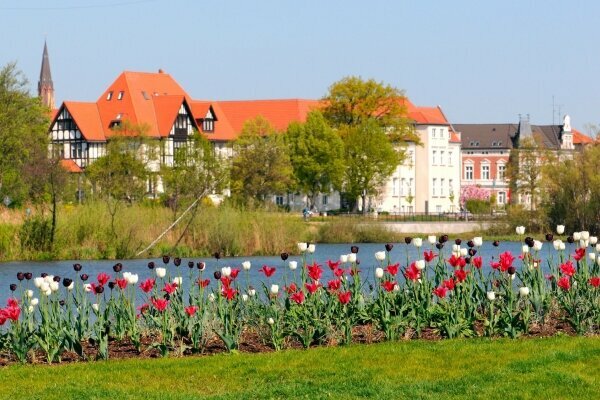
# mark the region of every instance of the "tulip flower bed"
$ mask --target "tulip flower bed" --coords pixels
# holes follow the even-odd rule
[[[177,258],[163,257],[162,263],[148,263],[155,276],[140,282],[138,275],[124,271],[121,263],[91,279],[80,264],[74,264],[75,276],[63,278],[45,274],[35,278],[31,273],[17,273],[17,283],[9,285],[13,295],[0,313],[0,359],[1,363],[98,359],[195,354],[238,350],[259,351],[409,338],[506,337],[515,338],[523,335],[546,336],[560,332],[583,335],[600,333],[600,265],[588,248],[598,240],[586,232],[577,232],[568,242],[578,241],[579,247],[571,253],[549,234],[545,240],[557,250],[546,260],[540,260],[539,252],[544,244],[529,237],[525,238],[520,256],[505,252],[495,255],[489,267],[484,268],[479,249],[483,240],[478,236],[464,245],[458,238],[453,244],[447,237],[406,238],[405,250],[390,244],[361,263],[358,258],[359,248],[352,245],[350,253],[321,265],[313,261],[315,244],[299,243],[302,261],[290,261],[285,253],[280,256],[286,267],[262,265],[259,272],[265,276],[261,287],[251,287],[249,276],[252,265],[248,262],[207,271],[204,263],[188,262],[187,267]],[[423,254],[423,259],[408,259],[408,246],[417,246]]]

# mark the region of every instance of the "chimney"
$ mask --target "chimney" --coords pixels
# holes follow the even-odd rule
[[[163,69],[159,69],[158,72],[159,74],[163,74],[164,73]]]
[[[519,140],[523,139],[527,137],[533,137],[532,129],[531,128],[529,114],[525,115],[527,116],[521,116],[520,114],[519,129]]]

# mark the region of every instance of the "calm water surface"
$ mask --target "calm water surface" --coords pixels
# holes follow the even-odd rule
[[[83,267],[81,273],[87,273],[90,277],[90,281],[95,280],[96,275],[101,272],[106,272],[113,276],[112,266],[119,261],[111,260],[92,261],[86,260],[82,261],[70,260],[68,261],[36,262],[16,262],[0,263],[0,306],[4,305],[10,293],[9,284],[18,282],[16,278],[17,271],[32,272],[35,277],[44,272],[57,276],[74,278],[76,274],[71,266],[78,261]],[[279,256],[260,257],[238,257],[224,258],[218,261],[213,258],[203,258],[183,259],[178,274],[187,280],[189,272],[187,261],[204,261],[207,266],[204,276],[212,278],[213,271],[218,267],[226,266],[239,267],[243,261],[251,261],[252,267],[249,276],[250,282],[258,288],[265,276],[257,271],[265,264],[277,267],[277,271],[272,280],[281,282],[285,273],[289,278],[291,273]],[[338,260],[341,254],[349,254],[351,244],[317,244],[316,252],[308,257],[309,263],[313,260],[323,264],[328,260]],[[493,247],[492,242],[484,242],[478,253],[484,260],[484,269],[489,269],[489,262],[501,252],[510,251],[516,256],[521,253],[522,242],[502,242],[499,247]],[[378,264],[374,257],[374,252],[384,250],[384,244],[371,244],[356,244],[359,248],[358,258],[361,262],[360,269],[367,277],[372,277],[373,270]],[[396,242],[390,254],[393,262],[400,262],[402,266],[406,266],[407,252],[411,261],[422,257],[422,252],[432,247],[424,240],[423,248],[417,250],[414,246]],[[140,281],[154,276],[154,271],[147,267],[148,261],[154,261],[157,266],[163,266],[162,259],[138,259],[134,260],[120,260],[123,265],[123,270],[139,274]],[[544,262],[550,255],[555,253],[551,243],[545,242],[540,253],[540,257]],[[443,251],[444,257],[448,259],[454,241],[445,244]],[[171,262],[169,269],[172,276],[176,276],[176,268]],[[575,244],[567,245],[566,252],[571,253],[575,250]],[[301,256],[290,256],[289,260],[302,261]],[[240,274],[241,279],[247,279],[243,270]],[[330,273],[326,270],[325,279],[330,279]],[[198,272],[194,269],[194,278]],[[466,247],[466,240],[461,246]],[[439,253],[437,249],[433,248],[434,252]],[[520,265],[517,261],[516,266]]]

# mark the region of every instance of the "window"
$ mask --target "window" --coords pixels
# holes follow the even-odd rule
[[[448,190],[449,196],[452,196],[454,192],[453,187],[453,179],[449,179],[448,186],[449,184]]]
[[[284,197],[280,195],[277,195],[275,199],[276,205],[281,206],[285,205],[284,204]]]
[[[500,179],[504,179],[505,177],[506,165],[504,164],[500,164],[498,165],[497,178]]]
[[[488,164],[484,164],[481,168],[481,179],[488,180],[490,179],[490,167]]]
[[[471,165],[466,165],[465,168],[465,180],[473,180],[473,166]]]
[[[118,100],[122,100],[124,95],[124,91],[120,91],[118,95]]]
[[[113,91],[109,91],[107,94],[106,100],[109,101],[111,100],[113,95]]]
[[[328,205],[328,195],[322,195],[322,205],[324,206]]]
[[[436,211],[437,213],[441,213],[442,211],[442,206],[440,205],[436,205]]]
[[[402,178],[399,192],[400,192],[400,196],[404,196],[404,188],[406,184],[406,179],[404,178]]]
[[[437,158],[436,160],[437,151],[433,150],[432,155],[432,165],[437,165]]]
[[[440,164],[443,165],[444,165],[444,159],[445,153],[444,151],[440,151]]]
[[[435,138],[436,138],[436,129],[434,128],[432,128],[432,137]]]
[[[498,196],[497,199],[498,204],[505,204],[506,202],[506,192],[500,191],[502,192],[498,192]]]
[[[448,165],[451,166],[453,161],[452,158],[452,151],[449,151],[448,154]]]
[[[81,142],[71,143],[71,158],[74,159],[79,159],[83,158],[83,145]]]
[[[395,196],[399,195],[398,194],[398,178],[393,178],[393,191],[392,195]]]
[[[445,179],[443,178],[441,178],[440,181],[440,195],[442,196],[446,195],[444,193],[445,182]]]
[[[145,100],[149,100],[150,98],[147,93],[146,91],[142,91],[142,95]]]
[[[432,196],[436,196],[436,192],[437,180],[438,179],[434,178],[432,180]]]
[[[203,122],[203,131],[208,132],[213,132],[214,130],[214,120],[210,118],[206,118]]]

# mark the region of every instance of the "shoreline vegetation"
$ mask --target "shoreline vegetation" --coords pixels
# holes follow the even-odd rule
[[[147,252],[138,257],[134,256],[157,238],[175,219],[171,210],[158,204],[136,204],[122,207],[115,220],[115,235],[111,235],[110,216],[105,205],[100,202],[91,202],[81,206],[64,205],[59,208],[55,242],[50,250],[43,241],[43,219],[23,209],[4,209],[0,214],[0,261],[38,261],[155,258],[166,254],[182,257],[207,257],[218,251],[225,256],[264,256],[277,255],[284,251],[293,253],[298,240],[323,244],[330,243],[388,243],[403,242],[406,236],[424,237],[428,234],[442,235],[446,232],[430,232],[400,233],[388,230],[381,221],[333,216],[316,218],[307,222],[303,221],[299,213],[275,211],[249,211],[225,205],[217,207],[206,205],[201,206],[191,222],[189,218],[184,219],[170,231]],[[489,230],[452,235],[463,238],[478,236],[501,241],[520,241],[519,235],[507,234],[500,220]]]

